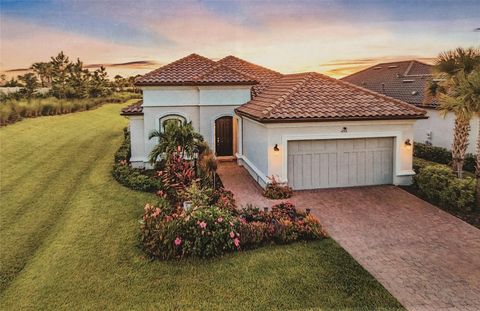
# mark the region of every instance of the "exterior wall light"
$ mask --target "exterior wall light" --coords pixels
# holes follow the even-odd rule
[[[411,140],[409,139],[410,138],[406,139],[404,143],[406,148],[406,149],[410,150],[412,146]]]
[[[274,152],[279,152],[279,149],[278,144],[275,144],[274,149],[273,147]]]

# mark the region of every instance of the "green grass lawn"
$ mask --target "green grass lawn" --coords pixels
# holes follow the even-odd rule
[[[273,246],[206,261],[192,260],[165,262],[147,260],[137,245],[138,222],[145,202],[153,199],[152,195],[129,190],[116,183],[110,175],[113,154],[122,141],[122,129],[128,122],[118,114],[122,105],[110,104],[91,111],[60,116],[31,119],[0,129],[1,192],[0,225],[0,309],[5,310],[42,309],[122,309],[126,310],[181,309],[354,309],[394,309],[402,307],[392,296],[331,239],[309,243],[299,243],[287,246]]]

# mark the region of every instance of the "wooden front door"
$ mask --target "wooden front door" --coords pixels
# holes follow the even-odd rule
[[[233,155],[233,128],[232,117],[227,116],[219,118],[215,122],[215,148],[217,156],[229,156]]]

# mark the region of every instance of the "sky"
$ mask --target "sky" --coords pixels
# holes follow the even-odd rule
[[[480,23],[480,1],[407,0],[397,1],[366,0],[352,1],[342,0],[298,1],[268,0],[209,1],[99,0],[0,0],[0,71],[25,68],[38,61],[47,61],[62,50],[72,59],[80,58],[85,64],[106,64],[110,75],[118,74],[126,75],[141,74],[194,52],[213,59],[233,55],[284,73],[315,71],[339,77],[380,62],[410,59],[432,62],[439,52],[461,46],[480,46]]]

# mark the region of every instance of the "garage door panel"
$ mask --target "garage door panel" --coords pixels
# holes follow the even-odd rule
[[[288,143],[288,176],[289,184],[295,189],[307,189],[352,186],[383,184],[392,184],[393,172],[393,138],[366,138],[364,139],[326,140],[294,141]]]

